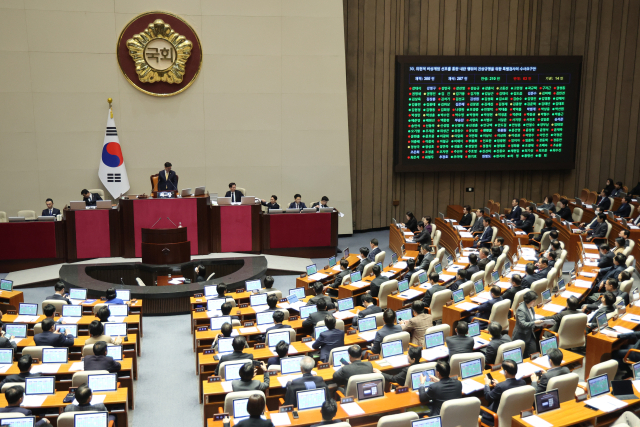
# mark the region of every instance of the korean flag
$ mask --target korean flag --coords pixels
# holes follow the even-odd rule
[[[99,177],[105,187],[111,194],[115,200],[127,192],[130,188],[129,182],[125,166],[122,152],[111,108],[110,107],[108,116],[105,135],[99,168]]]

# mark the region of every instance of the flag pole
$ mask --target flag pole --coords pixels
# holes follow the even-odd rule
[[[113,120],[112,104],[112,100],[113,102],[112,98],[108,98],[107,100],[109,105],[110,112],[110,116]]]

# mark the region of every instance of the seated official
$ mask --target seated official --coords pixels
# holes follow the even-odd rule
[[[499,383],[495,380],[490,380],[488,376],[485,375],[484,397],[488,404],[488,409],[496,414],[500,403],[501,397],[504,392],[510,389],[526,385],[526,382],[522,379],[516,379],[515,377],[518,369],[516,363],[512,360],[509,359],[502,362],[502,366],[506,380]],[[482,422],[488,425],[494,425],[494,418],[487,413],[482,412]],[[492,385],[494,389],[490,389]]]
[[[344,258],[340,260],[339,266],[341,270],[335,277],[334,282],[330,284],[324,289],[327,289],[329,294],[334,297],[338,297],[339,292],[338,289],[341,285],[344,278],[349,276],[352,272],[348,268],[350,263]]]
[[[479,208],[476,212],[476,220],[469,230],[469,232],[473,233],[478,232],[483,232],[485,227],[484,222],[484,210]]]
[[[304,329],[313,331],[317,323],[325,320],[325,317],[329,314],[327,310],[327,303],[325,299],[320,299],[317,304],[317,311],[309,314],[309,316],[303,321],[302,325]]]
[[[414,259],[410,259],[406,260],[407,267],[407,271],[404,276],[407,280],[411,280],[411,278],[415,273],[419,271],[416,267]]]
[[[373,261],[368,258],[368,256],[370,251],[369,248],[365,247],[361,247],[359,250],[360,254],[360,256],[359,256],[361,260],[356,270],[362,273],[367,265]]]
[[[602,211],[606,211],[610,209],[611,202],[609,198],[610,194],[609,190],[603,189],[602,189],[596,201],[596,206],[602,210]]]
[[[545,224],[544,227],[540,231],[540,232],[530,237],[529,241],[529,245],[534,245],[539,248],[542,237],[546,232],[557,231],[557,229],[554,225],[552,218],[547,218],[544,220]]]
[[[562,199],[559,201],[561,208],[557,213],[553,214],[550,215],[555,218],[560,217],[561,219],[565,221],[572,222],[572,213],[569,207],[568,206],[569,202],[565,199]]]
[[[411,231],[411,232],[416,233],[417,229],[417,220],[414,215],[411,211],[407,211],[405,217],[406,215],[406,222],[402,224],[400,224]]]
[[[97,193],[91,193],[86,189],[82,189],[81,194],[85,202],[86,206],[96,206],[96,202],[102,200],[101,196]]]
[[[263,280],[263,282],[264,288],[260,289],[257,293],[262,294],[272,292],[274,291],[273,286],[275,281],[273,277],[271,276],[266,276]]]
[[[432,315],[426,312],[425,311],[425,307],[422,301],[418,300],[413,302],[411,306],[413,317],[408,320],[402,320],[400,323],[402,330],[410,333],[410,342],[422,348],[425,346],[424,337],[427,329],[433,325]]]
[[[518,220],[514,221],[515,226],[523,231],[528,234],[534,231],[533,230],[535,221],[535,217],[527,211],[523,212]]]
[[[484,247],[479,249],[479,259],[477,264],[480,271],[485,271],[486,265],[490,262],[489,258],[490,252],[488,248]]]
[[[17,364],[20,374],[12,374],[5,377],[0,384],[0,390],[6,383],[20,382],[24,383],[26,378],[37,377],[42,376],[42,373],[31,373],[30,370],[32,366],[33,361],[32,356],[27,354],[20,357]]]
[[[44,319],[42,322],[42,333],[33,336],[36,346],[70,347],[74,345],[74,338],[72,334],[65,335],[59,332],[55,332],[55,322],[51,319]]]
[[[615,246],[613,250],[614,254],[616,255],[620,253],[621,254],[623,253],[626,248],[626,240],[622,237],[617,237],[615,240]]]
[[[558,232],[554,230],[550,232],[549,236],[551,240],[550,239],[550,244],[546,251],[542,254],[540,254],[540,257],[548,257],[549,252],[553,252],[560,253],[562,249],[561,242],[557,240],[558,234]]]
[[[338,419],[334,419],[337,413],[337,402],[333,399],[329,399],[324,401],[321,408],[322,422],[320,423],[311,425],[311,427],[318,427],[326,425],[334,424],[342,422],[342,421]]]
[[[4,394],[7,401],[8,406],[4,408],[0,408],[0,413],[19,413],[25,416],[31,416],[33,415],[31,410],[24,408],[20,406],[24,399],[24,390],[22,386],[12,386],[6,390]],[[35,423],[35,427],[39,427],[46,426],[50,425],[50,421],[46,418],[42,418],[42,419]]]
[[[632,198],[629,196],[625,196],[622,200],[620,207],[614,212],[614,215],[625,218],[630,216],[631,212],[631,204]]]
[[[495,364],[497,353],[500,346],[501,345],[512,341],[508,334],[503,334],[502,324],[494,321],[490,323],[488,327],[488,331],[491,336],[491,339],[488,345],[484,348],[485,360],[485,365],[490,365]]]
[[[519,206],[519,202],[518,199],[514,198],[513,200],[512,198],[512,208],[508,215],[506,215],[506,219],[509,220],[514,221],[519,220],[523,211],[522,210]]]
[[[246,407],[249,417],[244,419],[235,425],[235,427],[273,427],[273,422],[269,419],[264,420],[261,418],[266,406],[264,397],[258,394],[254,394],[249,399]]]
[[[219,374],[219,368],[224,362],[237,360],[241,360],[246,359],[253,360],[253,354],[247,353],[242,353],[246,345],[246,340],[244,336],[235,336],[232,345],[234,351],[230,354],[226,354],[220,357],[218,364],[215,369],[215,375],[218,376]]]
[[[425,225],[421,220],[417,225],[418,232],[415,237],[408,236],[407,241],[416,243],[421,244],[431,245],[432,239],[430,233],[426,230]]]
[[[4,325],[2,321],[0,321],[0,348],[13,348],[15,351],[17,348],[17,344],[13,341],[10,340],[14,338],[13,336],[7,335],[4,329]]]
[[[611,267],[614,265],[614,259],[615,255],[610,249],[609,244],[605,243],[599,246],[600,257],[598,264],[598,268],[602,270],[603,269]]]
[[[450,358],[456,354],[470,353],[473,352],[475,342],[473,338],[468,336],[468,323],[461,319],[456,325],[456,334],[445,338],[445,341],[449,351]]]
[[[263,199],[261,199],[261,206],[265,206],[269,209],[280,209],[280,205],[277,202],[277,197],[276,195],[272,195],[269,202],[268,203]]]
[[[440,415],[442,405],[445,401],[462,398],[462,382],[450,378],[450,366],[448,362],[441,360],[436,363],[436,376],[429,376],[430,383],[427,390],[425,389],[426,377],[422,373],[420,378],[421,384],[419,391],[420,402],[424,404],[431,403],[431,409],[430,416],[436,416]]]
[[[608,230],[605,214],[601,213],[597,217],[597,222],[594,228],[592,233],[588,235],[587,240],[592,241],[595,239],[604,239]]]
[[[70,404],[65,407],[64,412],[84,412],[89,411],[108,412],[106,406],[102,403],[91,404],[92,396],[92,391],[87,384],[82,384],[77,389],[75,393],[75,399],[78,403],[77,405],[73,403]],[[108,422],[112,421],[115,423],[116,419],[115,415],[108,414]]]
[[[333,308],[333,303],[330,297],[323,294],[324,289],[324,285],[320,282],[316,282],[312,285],[315,293],[315,296],[314,296],[308,300],[307,305],[319,305],[319,301],[324,301],[327,308]]]
[[[289,346],[284,340],[280,340],[275,347],[275,351],[277,355],[269,358],[267,362],[267,367],[272,366],[280,366],[280,360],[286,358],[288,354]]]
[[[240,380],[232,380],[232,389],[234,392],[256,390],[264,391],[268,389],[270,384],[269,371],[268,373],[267,367],[264,362],[260,361],[259,364],[264,373],[264,382],[253,379],[257,372],[257,370],[253,362],[247,362],[239,369]]]
[[[469,280],[470,280],[472,275],[480,271],[478,264],[478,256],[475,254],[471,254],[468,256],[469,260],[469,267],[467,268],[467,272]]]
[[[408,350],[407,357],[410,365],[404,367],[397,374],[393,375],[386,373],[374,368],[374,373],[381,373],[385,379],[386,382],[392,382],[397,384],[401,387],[405,385],[409,368],[420,363],[421,357],[422,347],[418,347],[410,346]]]
[[[547,328],[551,331],[557,333],[563,317],[569,315],[576,314],[580,314],[579,307],[579,300],[575,296],[571,296],[566,302],[566,309],[562,311],[551,316],[546,316],[545,319],[551,319],[555,321],[555,324]],[[546,331],[543,337],[549,337],[554,336]]]
[[[379,245],[378,239],[374,238],[370,240],[370,251],[367,257],[370,261],[375,262],[375,258],[377,254],[381,252],[381,248],[380,250]]]
[[[108,344],[121,345],[123,341],[123,337],[113,337],[104,335],[104,325],[99,320],[93,320],[89,325],[89,331],[90,337],[85,341],[85,345],[88,345],[103,341]]]
[[[623,254],[618,254],[613,257],[613,264],[611,267],[601,268],[598,274],[597,279],[599,282],[599,286],[602,287],[605,281],[611,278],[617,278],[622,271],[626,268],[626,263],[627,257]]]
[[[157,188],[159,192],[164,191],[178,191],[178,178],[175,172],[176,171],[172,171],[172,164],[169,162],[165,162],[164,166],[164,170],[158,171],[158,183]]]
[[[481,319],[488,320],[491,314],[492,309],[495,304],[503,300],[501,295],[502,291],[500,287],[494,284],[490,289],[491,299],[488,300],[482,303],[475,308],[468,311],[471,313],[477,313],[476,317]],[[471,320],[471,317],[468,319]]]
[[[491,222],[491,218],[485,217],[483,220],[484,229],[482,234],[474,236],[475,241],[473,245],[474,248],[485,247],[490,247],[493,237],[493,230],[490,226]]]
[[[364,362],[361,360],[362,356],[362,350],[360,346],[355,344],[348,348],[349,361],[342,361],[343,365],[340,369],[334,372],[333,377],[333,381],[338,384],[339,388],[338,389],[344,394],[344,388],[347,384],[350,377],[355,375],[368,374],[373,373],[373,365],[369,362]]]
[[[470,277],[467,270],[465,269],[459,269],[456,273],[456,279],[450,286],[449,284],[449,288],[452,292],[458,290],[460,286],[468,281]]]
[[[594,230],[599,223],[598,222],[598,217],[600,213],[604,213],[604,210],[600,210],[602,209],[598,207],[596,207],[594,211],[594,217],[588,224],[586,223],[580,223],[579,225],[582,230],[582,233],[592,234]]]
[[[294,197],[294,202],[290,203],[289,208],[290,209],[305,209],[306,207],[306,205],[302,202],[301,201],[301,195],[299,194],[295,194]]]
[[[618,369],[623,371],[624,375],[623,378],[627,378],[630,375],[634,375],[631,371],[631,366],[623,361],[628,351],[631,349],[640,350],[640,331],[633,331],[628,333],[613,332],[613,336],[622,340],[628,340],[627,343],[623,344],[620,348],[612,352],[612,358],[618,362]],[[640,361],[640,353],[634,352],[629,353],[629,360],[635,363],[636,362]]]
[[[535,281],[539,280],[546,279],[548,274],[551,269],[549,265],[549,261],[546,257],[541,257],[536,265],[537,266],[538,270],[533,276],[535,279]]]
[[[370,315],[382,312],[382,309],[378,306],[374,304],[374,301],[372,296],[368,294],[364,294],[362,298],[362,305],[365,309],[357,312],[357,316],[353,318],[353,322],[354,326],[357,326],[358,320]]]
[[[521,285],[522,281],[520,274],[513,274],[510,280],[511,287],[505,291],[502,295],[502,299],[508,299],[512,304],[516,294],[523,289]]]
[[[553,201],[553,197],[551,196],[545,196],[545,197],[542,204],[537,208],[542,209],[546,209],[550,211],[551,212],[555,212],[556,208],[555,202],[554,204]]]
[[[619,284],[617,278],[613,277],[609,277],[595,290],[599,291],[594,293],[586,299],[586,303],[585,307],[591,311],[597,310],[601,304],[600,302],[602,293],[606,292],[610,292],[616,297],[623,297],[622,292],[619,288]]]
[[[227,289],[227,285],[223,282],[222,282],[216,286],[216,290],[218,293],[218,298],[227,298],[225,297]]]
[[[532,386],[536,388],[536,393],[541,393],[547,390],[548,381],[552,378],[561,375],[569,374],[571,372],[567,366],[561,366],[563,358],[563,354],[561,350],[557,349],[552,349],[547,354],[551,368],[545,371],[539,376],[536,374],[531,375]]]
[[[109,307],[106,305],[100,308],[96,313],[96,317],[103,323],[108,322],[110,317],[111,317],[111,313]]]
[[[309,389],[310,388],[306,385],[311,382],[315,383],[315,388],[325,388],[327,396],[329,395],[327,385],[321,376],[313,375],[312,371],[315,366],[315,362],[314,359],[308,356],[303,356],[300,361],[300,365],[302,377],[295,379],[287,384],[286,388],[285,401],[284,405],[296,405],[296,395],[298,391]]]
[[[463,215],[459,223],[459,225],[464,226],[470,226],[472,218],[472,213],[471,215],[472,210],[471,206],[467,205],[466,204],[463,208]]]
[[[221,314],[223,316],[230,316],[231,320],[235,320],[240,321],[240,317],[239,316],[231,315],[231,312],[233,308],[232,304],[227,301],[222,304],[220,308]]]
[[[113,357],[107,355],[107,343],[103,341],[98,341],[93,346],[94,355],[88,355],[84,356],[84,371],[105,370],[112,374],[121,370],[121,364],[113,359]]]
[[[504,244],[504,238],[500,236],[498,236],[494,241],[492,248],[493,247],[498,248],[499,250],[499,255],[502,255],[504,252],[505,247]],[[506,254],[507,256],[509,255],[507,254]]]
[[[521,285],[522,289],[530,289],[531,285],[537,280],[538,280],[535,276],[535,264],[534,264],[530,262],[525,267],[525,276],[522,280]]]
[[[370,283],[370,288],[368,292],[372,297],[376,298],[378,297],[381,285],[387,281],[389,281],[387,277],[381,275],[382,271],[381,267],[378,265],[374,265],[372,269],[373,274],[375,277]]]
[[[497,260],[500,255],[501,255],[501,251],[499,247],[495,246],[490,247],[492,248],[487,248],[490,250],[490,254],[488,258],[489,261],[495,261],[497,264]]]
[[[214,342],[212,343],[211,348],[217,351],[218,351],[218,343],[220,338],[227,338],[231,337],[231,333],[233,332],[233,328],[231,324],[227,322],[225,322],[221,327],[220,331],[221,333],[214,338]],[[245,339],[245,348],[249,347]],[[288,345],[287,348],[288,350]]]
[[[344,346],[344,340],[345,334],[342,330],[336,329],[336,320],[334,316],[329,314],[324,317],[324,322],[328,330],[322,332],[312,344],[313,349],[320,350],[320,359],[323,363],[328,361],[331,350],[335,348]]]
[[[244,194],[240,191],[236,189],[236,184],[232,181],[229,185],[229,191],[226,192],[225,197],[230,197],[232,203],[240,203]]]
[[[383,340],[386,336],[400,332],[402,332],[402,325],[396,325],[396,313],[391,309],[386,309],[383,314],[384,326],[377,331],[371,348],[371,352],[375,354],[380,354],[381,348],[381,344]]]
[[[205,271],[205,266],[201,264],[200,264],[195,268],[196,278],[196,282],[204,282],[207,280],[206,269]]]
[[[311,207],[314,208],[324,208],[329,207],[328,204],[329,198],[326,196],[322,196],[321,200],[318,202],[314,202]]]
[[[555,266],[558,256],[558,252],[554,251],[550,251],[547,256],[548,264],[550,268],[553,268]]]
[[[417,269],[423,269],[424,271],[428,271],[430,264],[435,258],[435,253],[431,252],[429,244],[423,243],[420,247],[419,255],[417,259]]]
[[[277,308],[277,305],[279,301],[278,296],[274,293],[272,293],[267,296],[267,304],[269,308],[264,312],[273,312],[278,310],[282,310]]]
[[[266,329],[266,333],[274,330],[285,329],[292,329],[291,325],[287,324],[283,324],[283,323],[285,316],[284,311],[283,311],[279,309],[275,311],[274,310],[272,317],[274,321],[274,326],[272,326]]]
[[[595,314],[591,317],[591,321],[587,327],[588,332],[598,327],[597,326],[597,317],[603,314],[607,314],[611,313],[615,311],[615,305],[616,297],[610,292],[606,292],[600,296],[601,304],[595,312]],[[586,311],[584,307],[583,306],[583,311]]]
[[[41,216],[56,216],[62,213],[60,211],[59,209],[53,207],[53,201],[50,197],[46,199],[46,204],[47,208],[43,210]]]
[[[54,286],[54,294],[52,295],[47,297],[46,300],[62,300],[66,302],[66,304],[71,304],[70,300],[64,296],[65,290],[64,284],[61,282],[57,282]]]
[[[425,308],[430,308],[433,296],[438,292],[446,290],[445,286],[439,284],[439,275],[435,271],[429,274],[429,283],[431,286],[426,292],[422,300],[424,304]]]
[[[123,300],[119,298],[117,298],[117,294],[115,288],[110,288],[106,290],[106,295],[107,301],[106,299],[106,304],[125,304]]]

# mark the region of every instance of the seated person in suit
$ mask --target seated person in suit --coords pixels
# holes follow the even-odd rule
[[[456,280],[448,287],[452,292],[458,290],[460,286],[469,280],[470,276],[468,275],[468,271],[465,269],[461,269],[456,272]]]
[[[492,246],[490,249],[488,248],[490,250],[490,254],[488,258],[490,263],[490,261],[495,261],[497,264],[497,260],[500,255],[501,255],[501,251],[499,247],[495,246]]]
[[[477,264],[480,271],[485,271],[486,265],[490,262],[489,258],[490,252],[488,248],[484,247],[479,249],[479,259]]]
[[[374,301],[372,296],[368,294],[364,294],[362,298],[362,305],[365,309],[357,312],[357,316],[353,318],[353,322],[354,326],[357,326],[358,320],[372,314],[381,313],[382,309],[378,306],[374,304]]]
[[[342,422],[342,421],[338,419],[334,419],[337,413],[337,409],[338,409],[336,401],[330,398],[324,401],[321,408],[322,422],[320,423],[311,425],[311,427],[320,427],[326,425],[334,424]]]
[[[422,216],[421,221],[423,222],[425,231],[429,233],[430,234],[432,234],[433,230],[432,224],[432,220],[431,216],[425,215]]]
[[[274,321],[274,326],[269,327],[266,331],[267,332],[274,330],[283,329],[291,329],[291,325],[287,324],[283,324],[283,323],[285,316],[284,312],[281,310],[278,310],[274,311],[272,316]]]
[[[321,299],[316,303],[318,311],[312,313],[303,321],[302,325],[305,330],[309,331],[313,331],[316,325],[320,321],[324,321],[327,314],[329,314],[327,310],[327,303],[325,299]]]
[[[531,262],[529,262],[525,267],[525,276],[522,280],[521,285],[522,289],[530,289],[531,285],[537,280],[538,280],[535,276],[535,264]]]
[[[269,419],[263,420],[262,415],[265,410],[266,405],[264,397],[258,394],[254,394],[249,399],[247,405],[247,411],[249,414],[249,418],[244,419],[235,425],[237,427],[273,427],[273,422]]]
[[[331,350],[335,348],[344,346],[344,339],[345,335],[343,331],[336,328],[336,319],[332,314],[327,314],[324,319],[324,323],[328,330],[322,332],[312,344],[313,349],[320,350],[320,359],[323,363],[328,361]]]
[[[417,221],[414,215],[411,211],[407,211],[406,214],[406,222],[401,224],[400,224],[414,233],[417,231]]]
[[[196,278],[196,282],[203,282],[207,280],[206,270],[204,265],[200,264],[199,265],[195,267]]]
[[[264,312],[273,312],[278,310],[277,305],[279,301],[278,296],[274,293],[267,295],[267,304],[269,308]]]
[[[605,214],[601,213],[597,217],[597,223],[596,223],[592,233],[588,233],[587,241],[593,241],[594,239],[598,239],[602,241],[606,236],[607,230],[608,232],[608,227]]]
[[[418,272],[418,270],[415,265],[415,260],[413,259],[410,259],[406,260],[407,267],[407,271],[405,274],[404,278],[405,278],[410,281],[414,273]]]
[[[611,192],[611,197],[619,197],[619,193],[623,192],[622,186],[623,188],[623,184],[621,181],[617,181],[619,182],[616,182],[614,188]]]
[[[475,343],[472,337],[467,336],[468,332],[468,323],[463,320],[459,320],[456,326],[456,334],[445,338],[446,344],[449,350],[449,356],[451,357],[456,354],[470,353],[473,352],[474,345]]]
[[[25,382],[25,378],[36,377],[42,376],[42,373],[31,373],[30,371],[32,364],[33,360],[31,355],[27,354],[28,355],[22,355],[19,359],[17,365],[20,372],[19,374],[12,374],[5,377],[0,384],[0,390],[4,384],[18,382]]]
[[[421,244],[425,244],[429,245],[433,242],[430,234],[425,228],[425,224],[421,221],[417,223],[418,234],[414,237],[408,236],[407,241]]]
[[[375,258],[377,254],[381,252],[381,250],[378,246],[379,244],[378,239],[374,238],[370,240],[370,251],[367,257],[370,261],[375,262]]]
[[[104,327],[102,322],[97,320],[93,320],[89,325],[90,338],[85,341],[85,345],[90,345],[102,341],[106,342],[107,344],[122,345],[122,337],[113,337],[104,335]]]
[[[261,199],[261,206],[265,206],[269,209],[280,209],[280,205],[277,202],[277,197],[276,195],[272,195],[269,202],[268,203],[263,199]]]
[[[541,209],[546,209],[552,212],[555,212],[556,206],[553,202],[553,197],[551,196],[545,196],[545,197],[542,204],[538,207]]]
[[[228,301],[227,301],[222,304],[220,308],[221,314],[223,316],[230,316],[232,320],[236,320],[240,321],[240,317],[232,315],[231,314],[232,308],[233,308],[230,302]]]
[[[512,208],[509,214],[505,216],[507,220],[516,221],[520,219],[522,213],[522,209],[519,207],[519,203],[518,199],[514,198],[513,200],[512,198]]]
[[[384,377],[386,382],[390,382],[395,383],[402,387],[404,386],[406,381],[409,368],[420,363],[421,357],[422,347],[418,347],[410,346],[408,350],[407,357],[410,365],[403,367],[399,372],[394,375],[381,371],[375,368],[372,370],[376,373],[382,373],[383,377]]]
[[[360,271],[362,273],[364,269],[368,264],[372,262],[368,257],[370,251],[369,248],[363,246],[359,249],[361,261],[356,270],[356,271]]]
[[[229,185],[229,189],[230,190],[225,193],[225,197],[230,197],[232,203],[240,203],[244,194],[240,191],[236,189],[236,184],[232,181]]]
[[[178,178],[175,172],[176,171],[172,171],[172,164],[169,162],[165,162],[164,166],[164,170],[158,171],[158,183],[157,187],[158,191],[178,191]]]
[[[108,410],[103,403],[91,404],[92,396],[92,390],[86,384],[82,384],[77,389],[75,395],[78,404],[71,403],[65,407],[64,412],[79,412],[92,411],[107,412]],[[110,424],[112,420],[115,424],[116,419],[115,415],[108,414],[108,421]]]
[[[227,286],[223,281],[216,286],[216,290],[218,293],[218,298],[225,298],[225,295],[227,290]]]
[[[499,383],[495,380],[490,380],[485,374],[485,382],[484,393],[485,399],[489,404],[488,409],[493,412],[497,413],[502,394],[509,389],[523,386],[527,383],[522,379],[516,379],[517,370],[517,364],[512,360],[504,360],[502,366],[506,380]],[[494,426],[494,418],[485,412],[482,412],[482,422],[488,425]],[[493,391],[491,388],[493,385]]]
[[[469,260],[469,266],[467,269],[467,271],[469,279],[471,279],[471,276],[475,273],[479,272],[478,260],[478,256],[475,254],[471,254],[468,256]]]
[[[616,297],[610,292],[605,292],[601,297],[602,304],[595,312],[595,313],[591,319],[591,321],[587,327],[587,332],[592,332],[590,331],[597,327],[597,322],[596,320],[599,315],[612,313],[615,309],[615,305]]]
[[[219,368],[224,362],[237,360],[241,360],[246,359],[253,360],[253,354],[249,353],[242,353],[246,345],[246,338],[240,335],[233,338],[232,346],[234,351],[230,354],[226,354],[220,357],[218,364],[215,369],[215,375],[218,376],[219,374]]]
[[[546,232],[550,232],[557,229],[553,224],[553,218],[546,218],[544,221],[545,225],[540,231],[540,232],[531,236],[529,240],[529,244],[535,246],[539,248],[542,237]]]
[[[484,210],[479,208],[476,212],[476,221],[471,227],[468,231],[472,233],[477,232],[482,232],[484,229]]]
[[[615,246],[613,251],[616,256],[619,253],[623,253],[626,247],[626,240],[622,237],[617,237],[615,240]]]
[[[471,213],[472,209],[470,205],[467,205],[463,206],[463,215],[459,223],[459,225],[464,226],[470,226],[471,224],[472,217]]]
[[[434,270],[429,276],[429,283],[431,286],[426,292],[422,300],[426,308],[430,308],[433,296],[438,292],[446,289],[445,286],[439,284],[439,275]]]
[[[107,301],[106,299],[106,304],[124,304],[123,300],[119,298],[117,298],[117,294],[115,288],[110,288],[106,290],[106,295]]]
[[[535,221],[535,217],[531,213],[524,211],[518,220],[514,221],[515,226],[523,231],[528,234],[534,231],[533,230]]]
[[[60,214],[61,213],[59,209],[55,208],[53,208],[53,201],[50,197],[46,199],[46,203],[47,209],[43,209],[41,216],[56,216]]]
[[[602,303],[602,294],[605,292],[611,292],[614,297],[623,297],[622,293],[619,288],[619,284],[617,278],[613,277],[609,277],[604,281],[604,285],[597,289],[601,292],[594,293],[586,299],[587,304],[582,307],[582,311],[594,311],[601,307]]]
[[[257,368],[255,367],[253,362],[247,362],[239,370],[240,380],[232,380],[232,388],[234,392],[239,391],[244,391],[257,390],[264,391],[268,389],[270,384],[269,374],[266,366],[264,362],[260,361],[258,366],[260,366],[264,373],[264,382],[253,379],[257,372]]]
[[[299,194],[295,194],[294,197],[294,202],[290,203],[289,207],[287,208],[292,209],[305,209],[306,207],[306,205],[302,202],[301,201],[301,195]]]
[[[612,352],[612,358],[618,362],[618,369],[623,371],[624,375],[623,378],[627,378],[631,372],[631,367],[632,366],[623,361],[629,349],[640,349],[640,331],[634,331],[627,333],[614,333],[613,336],[619,339],[625,340],[629,340],[627,343],[622,345],[619,349]],[[636,352],[631,352],[629,355],[629,361],[636,362],[640,361],[640,353]]]
[[[402,332],[402,325],[396,325],[396,313],[391,309],[386,309],[383,314],[383,318],[385,325],[377,331],[371,348],[371,352],[375,354],[380,354],[381,348],[381,344],[383,340],[386,336],[400,332]]]
[[[556,251],[550,251],[547,256],[548,264],[550,268],[553,268],[557,262],[558,254]]]
[[[280,366],[280,360],[287,357],[289,348],[289,345],[284,341],[280,341],[275,347],[275,349],[277,356],[270,357],[267,362],[267,367],[274,365]]]
[[[546,392],[547,388],[548,382],[551,378],[561,375],[569,374],[571,372],[568,367],[562,367],[561,365],[563,358],[563,354],[561,350],[557,349],[552,349],[547,354],[551,368],[544,372],[538,377],[537,373],[531,376],[532,383],[531,385],[536,388],[536,393]]]
[[[121,370],[121,364],[113,359],[113,357],[107,355],[107,343],[103,341],[98,341],[93,346],[94,355],[88,355],[84,356],[84,370],[88,371],[99,370],[105,370],[112,374]]]
[[[416,269],[420,269],[428,271],[430,264],[435,258],[435,254],[430,251],[430,247],[428,243],[424,243],[420,245],[420,250],[418,258],[418,264]]]
[[[631,204],[632,198],[629,196],[625,196],[622,200],[620,207],[614,212],[614,215],[625,218],[630,216],[631,212],[631,207],[630,202]]]
[[[374,265],[372,269],[373,274],[375,277],[370,284],[370,288],[368,292],[372,297],[376,298],[378,297],[381,285],[389,279],[386,277],[381,275],[382,270],[379,265]]]
[[[96,202],[102,200],[101,196],[97,193],[91,193],[86,189],[82,189],[81,194],[85,202],[86,206],[96,206]]]
[[[503,300],[501,294],[502,292],[500,287],[494,284],[490,289],[491,299],[484,302],[474,309],[469,311],[477,313],[476,317],[487,320],[489,319],[494,304],[495,304]],[[472,319],[469,317],[469,321]]]
[[[512,304],[516,294],[523,289],[521,285],[522,281],[520,274],[513,274],[510,281],[511,287],[506,291],[502,295],[503,299],[509,299]]]
[[[70,347],[74,345],[74,338],[72,334],[64,335],[59,332],[54,332],[55,328],[54,325],[55,323],[53,319],[44,319],[42,322],[42,328],[43,332],[33,336],[36,346]]]
[[[475,236],[475,241],[473,245],[474,248],[483,247],[490,247],[493,237],[493,230],[490,226],[491,222],[491,218],[485,217],[483,220],[484,229],[482,233]]]
[[[617,237],[623,238],[625,243],[624,246],[626,249],[629,245],[629,240],[628,240],[630,236],[630,230],[624,229],[619,232],[619,236]],[[639,216],[636,218],[640,218],[640,214]]]
[[[100,321],[104,323],[109,321],[109,317],[111,317],[111,313],[109,307],[105,305],[106,306],[103,306],[97,311],[96,316]]]
[[[315,388],[325,388],[327,391],[327,395],[329,395],[326,384],[321,375],[313,375],[312,372],[315,365],[314,359],[308,356],[304,356],[300,361],[300,365],[302,376],[288,383],[286,387],[285,401],[284,405],[296,405],[296,393],[299,391],[308,389],[307,383],[311,382],[315,382]]]
[[[601,268],[598,273],[597,280],[599,280],[599,286],[602,287],[605,281],[610,278],[617,278],[620,273],[626,268],[626,263],[627,257],[623,254],[618,254],[613,257],[613,266],[605,268]]]
[[[361,360],[362,356],[362,350],[360,346],[355,344],[348,348],[349,360],[347,361],[343,361],[343,366],[333,374],[333,381],[338,384],[339,388],[338,389],[344,394],[345,390],[344,388],[348,383],[349,378],[354,375],[367,374],[373,373],[373,365],[369,362],[364,362]]]
[[[551,268],[549,265],[549,261],[546,257],[541,257],[536,265],[538,269],[538,271],[532,276],[536,279],[534,281],[540,280],[542,279],[546,279],[549,272]]]
[[[568,206],[569,202],[565,199],[562,199],[559,201],[561,208],[557,213],[553,214],[551,214],[553,218],[558,218],[558,217],[565,221],[572,222],[572,213],[569,207]]]
[[[421,349],[425,346],[424,337],[427,329],[433,325],[432,315],[424,311],[424,303],[419,300],[413,302],[411,306],[413,317],[408,320],[402,320],[400,324],[403,331],[409,332],[410,336],[410,342],[416,345]]]
[[[613,266],[615,254],[611,252],[608,244],[605,243],[599,246],[600,258],[598,264],[598,268],[603,269]]]
[[[312,208],[324,208],[329,207],[328,204],[329,198],[326,196],[322,196],[321,200],[319,202],[315,202],[312,204]]]
[[[318,305],[320,301],[324,301],[327,308],[333,308],[333,303],[330,297],[323,294],[324,289],[324,285],[320,282],[314,282],[313,287],[315,294],[316,295],[308,300],[307,305]],[[277,303],[277,298],[276,301]]]
[[[22,386],[15,386],[8,388],[5,392],[5,397],[7,401],[8,406],[4,408],[0,408],[0,413],[19,413],[25,416],[31,416],[33,415],[31,410],[24,408],[20,406],[23,401],[24,390]],[[36,423],[35,422],[35,427],[50,426],[50,422],[47,418],[43,418]]]
[[[421,375],[421,385],[419,389],[419,398],[421,403],[431,403],[431,409],[430,416],[436,416],[440,415],[442,405],[445,401],[462,398],[462,382],[450,378],[450,366],[447,361],[441,360],[436,363],[436,376],[430,376],[429,380],[431,383],[425,391],[426,376]]]
[[[227,322],[225,322],[221,327],[220,334],[218,335],[214,338],[214,342],[212,343],[211,348],[217,351],[218,349],[218,342],[219,338],[227,338],[231,337],[231,334],[233,330],[233,328],[231,324]],[[245,339],[245,348],[249,347]],[[288,350],[288,345],[287,348]]]
[[[17,344],[13,341],[10,340],[14,337],[7,335],[4,329],[3,330],[4,325],[0,320],[0,348],[12,348],[15,350],[17,349]],[[15,355],[15,351],[14,352]]]
[[[338,289],[341,285],[344,278],[349,276],[352,272],[348,269],[349,265],[348,260],[343,258],[339,263],[341,270],[335,277],[333,283],[329,284],[326,288],[329,294],[334,297],[338,297],[339,292]]]
[[[498,236],[494,241],[492,248],[494,248],[494,247],[499,249],[499,252],[498,256],[503,254],[504,248],[504,238],[500,236]]]
[[[268,293],[274,291],[273,286],[275,281],[273,277],[271,276],[267,276],[263,279],[263,283],[264,287],[257,292],[260,294]]]
[[[503,331],[502,327],[500,323],[494,321],[490,323],[488,327],[488,331],[491,335],[491,339],[488,345],[483,349],[482,349],[485,355],[485,364],[490,365],[494,364],[497,356],[498,349],[502,344],[506,343],[511,342],[511,338],[509,337],[508,333],[503,335]]]

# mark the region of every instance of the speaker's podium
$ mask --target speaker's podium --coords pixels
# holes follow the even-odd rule
[[[187,238],[187,227],[182,228],[168,229],[157,229],[141,228],[141,241],[142,263],[158,265],[165,264],[178,264],[190,261],[190,242]]]

